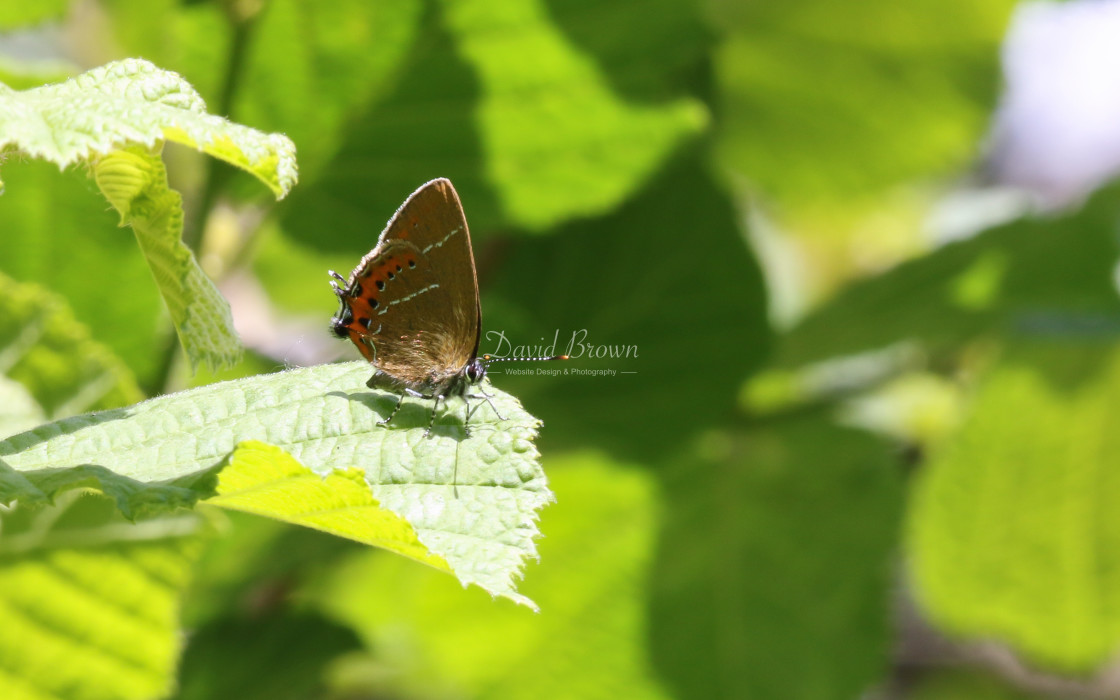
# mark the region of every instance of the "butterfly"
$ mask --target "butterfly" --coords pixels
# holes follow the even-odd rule
[[[457,395],[467,403],[466,424],[473,413],[468,399],[483,399],[504,420],[486,392],[470,393],[485,378],[489,363],[501,360],[543,360],[567,359],[566,355],[544,358],[496,358],[489,355],[478,356],[481,331],[481,313],[476,270],[468,227],[458,194],[449,180],[441,178],[427,182],[406,199],[387,224],[374,248],[360,262],[347,280],[333,270],[328,272],[341,308],[332,320],[332,332],[339,338],[349,338],[376,370],[367,384],[371,388],[385,388],[400,394],[397,404],[381,424],[389,424],[407,396],[435,400],[425,435],[431,434],[440,402]]]

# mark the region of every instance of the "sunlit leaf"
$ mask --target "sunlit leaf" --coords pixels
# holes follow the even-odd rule
[[[387,536],[386,544],[432,564],[440,564],[418,549],[403,524],[379,511],[354,488],[364,479],[375,502],[411,525],[420,543],[445,562],[464,585],[475,583],[492,593],[533,605],[513,587],[526,558],[536,556],[537,511],[552,500],[533,442],[539,424],[512,396],[496,391],[492,401],[504,420],[489,409],[481,409],[471,417],[469,437],[464,433],[462,405],[445,410],[427,438],[429,403],[405,405],[389,428],[377,424],[397,402],[396,395],[367,389],[368,363],[323,366],[222,383],[153,399],[125,409],[92,414],[41,426],[0,443],[0,492],[5,500],[47,498],[57,482],[85,484],[92,477],[126,504],[137,500],[147,508],[179,506],[204,489],[212,473],[232,456],[234,470],[259,480],[255,494],[240,493],[235,481],[226,495],[233,507],[317,527],[370,543]],[[234,453],[237,444],[254,439],[278,447],[327,483],[314,480],[285,455],[260,447]],[[344,503],[349,510],[324,521],[313,511]],[[371,524],[362,519],[368,514],[381,522]]]
[[[934,455],[915,486],[908,536],[916,596],[934,623],[953,635],[1001,641],[1035,662],[1060,671],[1088,672],[1113,658],[1120,643],[1120,589],[1116,576],[1120,569],[1120,479],[1113,463],[1120,450],[1120,359],[1108,346],[1043,344],[1020,340],[1014,353],[983,380],[961,432]]]
[[[0,84],[0,148],[15,148],[30,156],[46,160],[63,167],[131,145],[153,146],[166,139],[191,146],[253,173],[282,198],[296,182],[295,146],[282,134],[266,134],[206,113],[206,106],[198,94],[183,78],[141,59],[127,59],[96,68],[66,82],[18,92]]]
[[[80,698],[84,700],[142,700],[162,696],[171,688],[181,640],[178,617],[179,599],[187,585],[192,564],[200,550],[200,519],[189,512],[135,523],[125,522],[110,500],[70,493],[51,507],[18,507],[0,517],[0,625],[5,631],[0,637],[0,685],[6,699]]]

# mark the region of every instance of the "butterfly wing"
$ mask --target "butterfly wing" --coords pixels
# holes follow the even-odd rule
[[[436,179],[422,186],[398,209],[383,232],[375,248],[354,269],[342,298],[350,313],[345,328],[354,344],[382,373],[419,391],[431,390],[442,386],[461,371],[478,351],[480,315],[476,272],[467,223],[457,194],[448,179]]]

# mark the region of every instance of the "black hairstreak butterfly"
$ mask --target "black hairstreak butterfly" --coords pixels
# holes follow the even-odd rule
[[[376,370],[367,385],[373,388],[386,388],[400,393],[400,399],[382,424],[387,424],[398,412],[406,396],[435,400],[426,434],[430,434],[440,402],[457,395],[467,402],[466,423],[473,413],[468,399],[484,399],[504,421],[486,392],[469,393],[483,379],[491,362],[502,360],[542,361],[568,357],[498,358],[477,355],[481,333],[481,317],[476,270],[468,228],[460,200],[450,181],[442,178],[428,182],[411,194],[390,220],[372,251],[362,258],[348,280],[331,270],[332,285],[341,307],[332,321],[332,332],[340,338],[349,338]]]

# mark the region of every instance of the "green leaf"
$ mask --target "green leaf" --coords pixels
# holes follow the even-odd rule
[[[565,38],[600,69],[613,89],[633,101],[656,102],[693,88],[700,68],[708,61],[708,53],[715,41],[703,18],[705,8],[690,0],[545,0],[548,16]],[[633,31],[639,22],[642,31]]]
[[[210,499],[209,503],[231,509],[272,517],[387,549],[446,571],[451,570],[447,563],[424,546],[408,521],[390,511],[380,508],[378,501],[371,496],[370,487],[362,473],[356,469],[334,471],[322,478],[280,449],[263,443],[249,441],[240,444],[230,457],[229,464],[222,470],[216,496]]]
[[[0,438],[7,437],[29,429],[46,421],[46,417],[41,407],[21,384],[4,376],[0,375]]]
[[[62,18],[70,4],[69,0],[40,0],[39,2],[29,3],[0,3],[0,30],[7,31]]]
[[[297,180],[294,143],[281,134],[265,134],[206,113],[206,106],[196,91],[181,77],[141,59],[126,59],[95,68],[67,82],[18,92],[0,84],[0,148],[13,147],[26,154],[64,167],[135,144],[151,147],[168,140],[192,146],[254,174],[279,197],[285,196]]]
[[[5,631],[0,637],[0,685],[9,699],[142,700],[165,695],[172,685],[181,637],[178,622],[179,601],[200,548],[200,520],[191,513],[136,523],[125,523],[110,500],[71,492],[52,507],[31,508],[23,504],[0,515],[0,627]]]
[[[476,72],[483,91],[476,111],[485,157],[485,174],[496,190],[504,214],[513,224],[537,230],[571,217],[596,215],[608,211],[655,171],[683,138],[697,133],[707,123],[706,109],[697,101],[682,99],[655,106],[628,104],[613,94],[600,69],[579,52],[555,26],[543,0],[509,0],[497,6],[487,0],[455,0],[441,3],[449,31],[455,35],[460,53]]]
[[[657,564],[653,572],[652,637],[654,663],[681,698],[857,698],[880,679],[890,664],[890,594],[894,585],[891,573],[902,503],[901,476],[886,444],[865,433],[838,427],[819,414],[772,422],[743,434],[710,434],[696,451],[668,467],[663,488],[668,497]]]
[[[996,98],[999,48],[1014,2],[919,1],[900,4],[885,0],[866,0],[854,9],[824,0],[804,0],[795,5],[717,1],[712,14],[729,33],[714,57],[722,108],[718,153],[724,164],[785,202],[825,201],[839,204],[854,196],[873,194],[910,179],[944,176],[970,164]],[[949,11],[954,21],[941,21]]]
[[[949,633],[966,637],[998,640],[1037,663],[1064,672],[1089,672],[1113,658],[1120,643],[1120,507],[1120,475],[1113,465],[1120,446],[1120,356],[1108,345],[1041,343],[1018,340],[1013,353],[983,379],[964,427],[934,455],[914,486],[908,541],[916,597],[933,621]]]
[[[780,340],[774,364],[786,367],[877,349],[905,340],[918,340],[934,353],[949,351],[978,335],[1002,332],[1096,334],[1107,330],[1108,318],[1120,312],[1112,272],[1118,249],[1112,232],[1118,210],[1118,191],[1114,188],[1099,193],[1080,210],[1063,217],[1027,217],[989,230],[969,240],[949,244],[932,253],[870,279],[851,284],[827,305],[810,315]]]
[[[361,644],[352,630],[309,613],[270,609],[256,615],[224,618],[193,631],[183,656],[178,694],[173,696],[177,700],[213,700],[227,698],[241,700],[319,700],[335,696],[328,693],[326,683],[340,655],[358,653]]]
[[[379,506],[406,520],[429,552],[444,560],[464,585],[472,583],[526,605],[533,603],[515,592],[514,581],[526,557],[535,556],[537,511],[552,500],[533,442],[539,424],[513,397],[498,391],[492,399],[504,422],[485,406],[471,418],[469,437],[464,436],[462,404],[455,401],[440,416],[429,438],[424,438],[430,407],[408,400],[389,428],[377,425],[396,403],[396,395],[366,389],[369,364],[357,363],[329,365],[222,383],[147,401],[129,408],[60,421],[0,442],[0,457],[12,470],[0,485],[4,498],[41,498],[36,481],[48,470],[70,470],[81,465],[97,465],[121,480],[126,489],[138,484],[154,488],[205,479],[210,470],[224,464],[240,442],[255,440],[278,446],[333,487],[327,495],[365,512],[370,503],[357,501],[351,467],[362,473]],[[383,529],[342,517],[324,521],[302,502],[321,503],[325,492],[316,482],[299,476],[302,472],[285,458],[269,468],[293,475],[277,481],[277,473],[258,474],[260,488],[274,493],[241,494],[238,505],[272,517],[308,523],[364,541],[376,539]],[[258,449],[233,455],[235,470],[258,468],[266,455]],[[398,542],[404,541],[398,522],[392,522]],[[420,558],[412,542],[404,547]]]
[[[679,160],[612,216],[568,226],[553,237],[521,240],[503,251],[504,267],[483,296],[483,331],[480,352],[506,356],[513,346],[549,345],[557,339],[556,353],[572,354],[572,360],[531,367],[531,376],[514,375],[525,363],[492,365],[493,381],[522,398],[550,426],[544,438],[574,444],[601,444],[621,454],[644,459],[660,456],[680,443],[681,435],[734,415],[738,383],[761,364],[771,344],[764,287],[757,261],[743,239],[738,216],[727,194],[715,183],[697,157]],[[594,357],[588,346],[617,348],[624,357]],[[598,375],[581,373],[613,370],[614,374]]]
[[[181,508],[192,507],[198,500],[213,493],[215,480],[213,470],[190,473],[177,478],[157,481],[148,481],[121,476],[101,466],[88,464],[59,468],[46,467],[28,471],[14,471],[6,462],[0,460],[0,504],[16,501],[30,505],[40,505],[53,501],[61,493],[79,488],[96,490],[111,498],[123,516],[130,519],[155,515]],[[0,456],[5,456],[5,446],[0,442]],[[13,436],[17,442],[20,436]]]
[[[36,412],[55,419],[85,411],[115,407],[138,400],[141,394],[127,368],[105,347],[90,339],[88,329],[76,319],[64,301],[55,294],[38,285],[17,283],[0,273],[0,374],[18,382],[27,390],[37,406]]]
[[[337,152],[348,130],[348,121],[390,87],[414,42],[424,5],[419,0],[372,2],[365,0],[338,0],[328,3],[311,0],[272,0],[253,26],[253,39],[247,50],[245,73],[233,102],[233,113],[240,121],[282,131],[300,146],[300,168],[302,180],[310,183]],[[159,14],[155,21],[166,21],[165,15]]]
[[[323,250],[352,250],[356,240],[373,244],[377,231],[410,192],[432,177],[449,177],[460,191],[474,238],[483,239],[495,229],[519,228],[540,231],[567,220],[608,212],[642,187],[683,143],[697,135],[707,123],[704,105],[690,98],[660,95],[658,101],[629,101],[615,92],[603,70],[559,30],[543,0],[514,0],[502,3],[454,2],[431,4],[394,88],[359,120],[320,180],[296,193],[284,214],[288,232]]]
[[[910,700],[1051,700],[1057,696],[1050,694],[1032,693],[1014,686],[1008,681],[991,676],[969,671],[950,668],[949,670],[939,670],[932,673],[923,672],[907,696]]]
[[[73,310],[74,320],[87,327],[92,337],[110,348],[142,383],[150,382],[159,358],[152,348],[165,345],[170,328],[156,330],[163,306],[146,263],[131,234],[120,229],[86,173],[70,170],[60,174],[57,168],[40,160],[23,163],[9,163],[5,169],[9,194],[0,197],[0,270],[16,279],[49,287],[50,291],[65,298]],[[76,412],[129,404],[142,398],[134,391],[114,403],[78,407]],[[79,363],[84,352],[74,345],[67,363]],[[112,284],[90,284],[90,278],[112,279]],[[63,347],[67,330],[60,327],[59,348]]]
[[[182,197],[168,187],[166,172],[160,157],[141,148],[133,148],[111,152],[95,161],[93,173],[98,186],[121,215],[121,221],[132,228],[168,308],[182,344],[194,368],[203,363],[213,369],[233,366],[242,352],[228,303],[202,270],[194,256],[182,241],[183,220]]]
[[[302,598],[358,632],[375,658],[366,662],[376,668],[393,668],[394,674],[362,672],[359,660],[351,660],[355,686],[348,690],[355,697],[430,697],[450,695],[483,699],[610,698],[657,700],[671,697],[660,685],[647,655],[646,591],[656,540],[659,497],[655,482],[641,470],[594,454],[576,454],[558,458],[548,466],[559,501],[542,514],[542,525],[548,536],[541,541],[542,562],[533,568],[522,587],[543,607],[539,617],[509,604],[495,605],[481,594],[465,595],[446,579],[420,567],[402,566],[403,560],[361,552],[300,593]]]
[[[125,54],[145,57],[190,78],[194,86],[216,109],[228,108],[229,117],[264,130],[283,132],[299,146],[300,180],[306,184],[314,181],[330,158],[336,154],[354,116],[391,86],[414,42],[424,4],[418,0],[398,0],[394,2],[281,0],[238,6],[235,20],[220,2],[179,2],[175,0],[106,0],[100,4],[111,19],[115,42]],[[228,65],[228,57],[239,55],[237,67]],[[225,80],[232,80],[231,92],[225,93]]]

